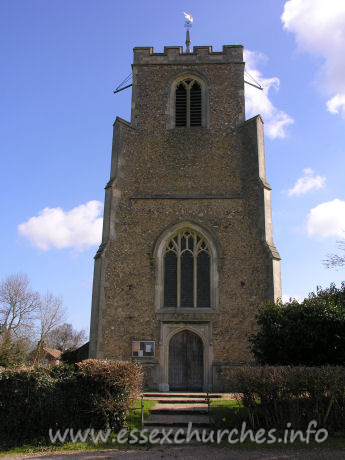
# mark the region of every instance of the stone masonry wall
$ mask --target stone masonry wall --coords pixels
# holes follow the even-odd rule
[[[235,48],[236,58],[232,63],[230,54],[221,62],[221,53],[203,54],[198,60],[192,55],[189,63],[180,64],[178,55],[166,63],[159,63],[157,58],[167,59],[162,53],[156,57],[139,49],[133,68],[133,96],[131,125],[118,119],[115,124],[111,180],[106,191],[108,211],[105,215],[103,242],[99,255],[99,279],[95,281],[104,301],[94,300],[93,310],[98,311],[100,326],[94,325],[93,337],[98,344],[98,356],[120,359],[131,359],[131,340],[156,340],[156,357],[145,362],[158,363],[160,356],[160,321],[168,318],[212,321],[213,363],[238,363],[252,361],[247,338],[255,329],[255,313],[258,307],[272,292],[271,253],[264,240],[265,234],[258,221],[264,219],[260,191],[257,187],[258,173],[254,164],[245,164],[256,160],[242,151],[248,143],[242,136],[254,135],[250,130],[243,135],[244,111],[243,64]],[[219,243],[220,255],[218,267],[219,281],[219,302],[215,309],[204,311],[155,311],[155,290],[157,263],[153,256],[154,246],[158,235],[170,226],[183,221],[194,222],[210,230]],[[203,77],[207,85],[209,105],[209,126],[205,128],[179,128],[167,129],[169,122],[170,87],[177,75],[194,73]],[[101,331],[102,337],[96,337],[96,330]],[[262,207],[252,214],[256,205]]]

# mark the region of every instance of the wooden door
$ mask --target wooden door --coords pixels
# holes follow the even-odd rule
[[[171,340],[169,346],[169,386],[170,390],[198,391],[202,390],[203,384],[203,343],[199,336],[187,330],[185,330],[175,335]]]

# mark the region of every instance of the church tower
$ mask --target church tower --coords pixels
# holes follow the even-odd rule
[[[102,243],[95,257],[90,344],[90,357],[125,360],[137,359],[143,364],[146,387],[155,390],[222,390],[222,371],[229,366],[252,362],[253,358],[249,349],[248,336],[254,331],[256,310],[263,302],[281,297],[280,257],[273,243],[270,188],[266,180],[263,125],[260,115],[245,121],[243,46],[224,46],[222,52],[214,52],[211,46],[195,46],[192,53],[184,52],[182,47],[165,47],[163,53],[155,53],[152,47],[134,47],[131,122],[116,117],[114,125],[110,179],[106,186]]]

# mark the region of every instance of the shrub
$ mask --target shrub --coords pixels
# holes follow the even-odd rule
[[[226,377],[228,381],[239,394],[239,398],[247,409],[249,421],[252,426],[285,429],[287,422],[292,423],[293,428],[305,429],[310,421],[317,420],[318,428],[324,427],[332,431],[344,431],[345,401],[345,368],[341,366],[307,367],[272,366],[246,366],[229,370]]]
[[[135,363],[127,362],[92,360],[86,360],[73,366],[63,365],[46,368],[25,368],[14,370],[7,370],[0,372],[0,417],[7,430],[0,433],[0,441],[6,445],[18,445],[28,442],[43,441],[48,439],[48,428],[64,430],[70,428],[83,430],[88,428],[101,429],[112,428],[115,432],[123,427],[125,415],[130,405],[130,398],[135,397],[141,392],[142,380],[141,368]]]
[[[21,338],[15,340],[8,335],[10,334],[6,334],[2,333],[4,334],[0,334],[0,366],[6,367],[17,366],[22,365],[27,359],[27,355],[28,345],[26,340]]]
[[[266,305],[260,308],[256,318],[259,326],[257,333],[250,338],[253,354],[259,363],[273,365],[343,365],[345,361],[345,283],[343,282],[339,290],[331,283],[330,288],[324,289],[318,288],[316,293],[311,293],[307,299],[300,303],[295,300],[285,303],[280,302]]]

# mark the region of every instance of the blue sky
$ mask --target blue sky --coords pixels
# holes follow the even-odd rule
[[[1,91],[0,95],[1,213],[1,253],[0,280],[15,272],[24,272],[29,276],[33,288],[63,296],[68,312],[68,319],[77,328],[89,328],[93,267],[93,257],[97,249],[100,235],[104,187],[109,177],[113,121],[117,115],[129,120],[131,89],[113,96],[112,90],[131,72],[132,50],[133,46],[154,46],[155,51],[162,51],[164,45],[183,45],[185,38],[183,10],[191,13],[195,19],[191,34],[192,45],[212,45],[217,51],[225,44],[243,44],[246,50],[247,71],[264,85],[264,93],[246,86],[247,118],[260,112],[265,122],[267,179],[272,187],[274,239],[282,258],[282,285],[284,295],[302,297],[319,285],[326,286],[332,281],[338,284],[344,279],[344,271],[327,270],[321,263],[327,253],[333,252],[345,226],[345,26],[345,1],[311,0],[217,1],[133,2],[77,0],[2,0],[0,8]]]

